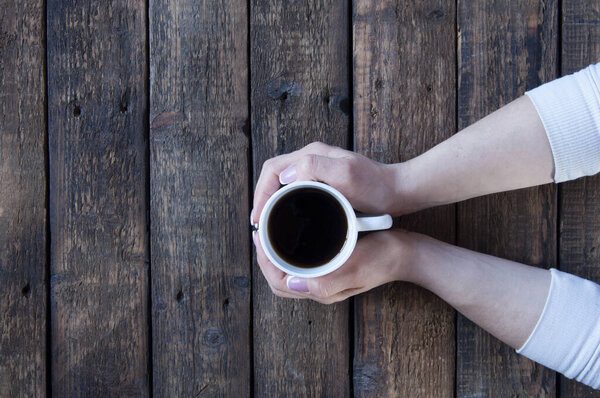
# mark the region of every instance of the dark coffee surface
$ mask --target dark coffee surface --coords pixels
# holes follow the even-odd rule
[[[282,259],[291,264],[299,267],[310,268],[322,265],[334,258],[344,245],[348,227],[344,209],[335,198],[328,193],[315,188],[301,188],[289,192],[279,199],[273,208],[268,220],[268,230],[269,238],[275,251]]]

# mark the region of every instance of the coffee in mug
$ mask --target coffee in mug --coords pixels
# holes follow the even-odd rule
[[[289,264],[303,268],[317,267],[325,264],[334,258],[341,250],[346,239],[348,224],[344,209],[337,199],[328,192],[317,188],[307,187],[302,189],[291,190],[281,197],[272,208],[268,220],[268,236],[274,251]]]

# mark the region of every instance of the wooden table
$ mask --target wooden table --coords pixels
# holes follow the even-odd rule
[[[380,161],[395,162],[411,159],[531,88],[600,60],[600,5],[596,0],[465,1],[295,1],[265,0],[180,1],[0,0],[0,397],[149,396],[324,396],[421,397],[540,396],[584,397],[591,391],[519,356],[426,291],[406,283],[391,284],[332,306],[278,298],[272,295],[253,258],[248,221],[253,186],[264,160],[317,140],[355,150]],[[600,281],[600,178],[494,195],[403,217],[398,224],[465,247],[542,267],[554,267]]]

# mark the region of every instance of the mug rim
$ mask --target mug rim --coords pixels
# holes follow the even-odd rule
[[[312,181],[296,181],[285,186],[274,193],[267,201],[261,213],[258,230],[260,240],[264,251],[271,263],[279,269],[289,275],[307,278],[312,278],[322,276],[330,273],[336,270],[344,264],[350,256],[353,251],[357,241],[358,235],[356,217],[354,210],[346,198],[336,189],[329,185],[320,182]],[[345,242],[340,250],[331,260],[324,264],[313,268],[304,268],[295,266],[282,259],[273,249],[268,236],[268,217],[276,202],[286,194],[291,191],[309,187],[316,188],[328,193],[332,196],[341,204],[345,214],[348,225]]]

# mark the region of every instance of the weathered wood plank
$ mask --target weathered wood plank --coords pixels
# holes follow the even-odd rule
[[[354,5],[353,28],[355,150],[379,161],[394,162],[404,161],[416,156],[452,135],[455,130],[455,73],[456,57],[455,4],[440,0],[430,0],[417,4],[391,1],[357,0]],[[454,311],[433,294],[412,285],[397,282],[357,297],[355,301],[355,326],[354,391],[357,396],[420,396],[451,397],[454,392],[455,351]],[[422,232],[452,243],[455,239],[455,206],[445,206],[402,218],[400,225],[405,228]]]
[[[54,396],[141,396],[149,393],[148,356],[148,256],[146,182],[147,77],[146,52],[146,5],[144,1],[110,2],[49,0],[47,4],[48,60],[48,122],[50,157],[51,313],[52,392]]]
[[[459,32],[458,59],[458,112],[459,130],[467,126],[540,84],[555,77],[557,70],[557,1],[521,1],[508,3],[501,1],[458,1],[458,28]],[[458,243],[463,247],[528,264],[543,267],[556,266],[556,211],[555,186],[549,185],[520,191],[489,196],[461,203],[458,207]],[[497,340],[460,315],[458,319],[457,396],[553,396],[555,392],[554,373],[516,354],[513,349]]]
[[[0,357],[0,397],[29,396],[42,397],[46,395],[46,326],[47,295],[46,220],[47,216],[46,201],[45,142],[46,142],[44,61],[45,57],[44,36],[44,1],[1,0],[0,5],[0,121]]]
[[[250,249],[248,197],[249,175],[247,23],[247,2],[243,0],[216,2],[172,1],[150,1],[150,44],[151,96],[150,100],[151,190],[152,315],[153,327],[153,385],[155,395],[168,397],[226,396],[247,397],[251,392],[250,315]]]
[[[589,279],[600,284],[600,220],[598,216],[600,212],[600,176],[595,176],[559,185],[560,209],[560,248],[559,266],[561,270]],[[593,0],[564,0],[562,4],[562,75],[570,74],[590,64],[600,62],[600,3]],[[560,387],[560,397],[600,397],[600,391],[596,391],[577,382],[561,376]]]
[[[348,5],[344,2],[316,2],[267,0],[251,0],[251,75],[252,131],[254,178],[258,178],[262,163],[270,157],[297,149],[316,140],[343,147],[348,145],[350,111],[351,102],[349,98]],[[350,390],[349,361],[348,302],[327,306],[312,302],[278,298],[272,294],[257,265],[255,265],[253,276],[254,331],[254,386],[256,396],[347,396]]]

